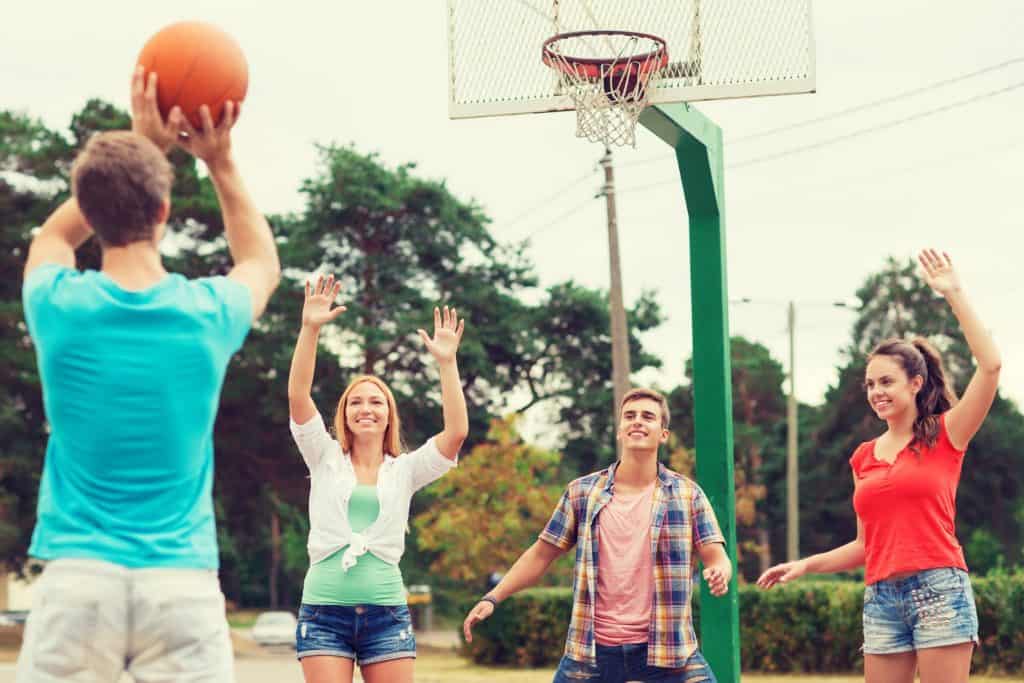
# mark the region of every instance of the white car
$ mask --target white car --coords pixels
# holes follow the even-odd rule
[[[294,648],[296,644],[296,634],[297,622],[296,617],[289,611],[269,611],[259,615],[252,628],[252,637],[255,642],[261,645],[286,645]]]

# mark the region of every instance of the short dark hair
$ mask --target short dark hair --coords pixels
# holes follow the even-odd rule
[[[670,420],[670,416],[668,403],[665,397],[655,390],[644,388],[634,388],[627,392],[623,397],[619,407],[619,412],[620,416],[626,404],[632,401],[643,399],[649,399],[657,402],[660,406],[662,427],[667,430]]]
[[[172,167],[164,154],[146,137],[129,131],[112,131],[93,134],[76,159],[71,170],[72,192],[82,213],[104,246],[124,246],[132,243],[151,239],[159,222],[163,203],[169,199],[174,176]]]

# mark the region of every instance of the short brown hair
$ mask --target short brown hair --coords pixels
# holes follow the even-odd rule
[[[123,246],[152,238],[159,221],[163,203],[169,199],[174,176],[172,167],[164,154],[147,137],[128,131],[113,131],[94,134],[76,158],[71,171],[72,192],[81,211],[104,246]]]
[[[644,388],[634,388],[626,393],[623,397],[619,407],[619,412],[620,416],[626,404],[633,401],[643,399],[649,399],[658,403],[661,410],[661,422],[664,429],[668,428],[670,420],[670,415],[668,403],[665,397],[655,390]]]

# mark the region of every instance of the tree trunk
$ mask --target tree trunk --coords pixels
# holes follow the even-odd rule
[[[280,520],[276,510],[271,510],[271,548],[269,573],[269,592],[270,606],[273,610],[279,607],[278,585],[278,579],[280,567],[281,551]]]
[[[771,567],[771,546],[770,535],[767,529],[762,525],[757,529],[759,564],[759,574],[762,574]]]

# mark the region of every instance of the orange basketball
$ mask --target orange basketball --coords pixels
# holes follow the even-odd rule
[[[153,70],[158,74],[157,89],[158,106],[165,119],[174,105],[179,106],[192,125],[198,129],[202,127],[198,110],[203,103],[209,107],[214,123],[220,123],[225,101],[241,102],[246,94],[248,83],[248,65],[240,46],[232,37],[218,27],[203,22],[180,22],[168,26],[156,33],[144,46],[137,62],[144,67],[147,74]]]

